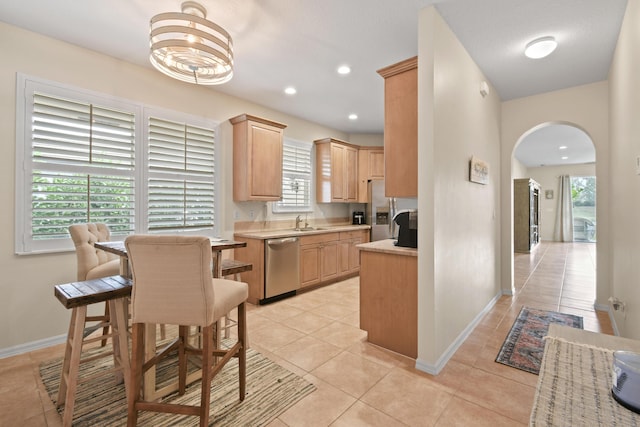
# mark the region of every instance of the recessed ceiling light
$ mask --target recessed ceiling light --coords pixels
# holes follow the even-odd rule
[[[351,68],[350,67],[346,65],[341,65],[343,66],[338,67],[337,72],[342,75],[345,75],[350,73],[351,72]]]
[[[285,88],[284,92],[289,95],[293,95],[297,93],[297,90],[293,87],[289,87]]]
[[[564,146],[559,146],[559,150],[563,150],[567,149],[567,146],[562,145]]]
[[[568,158],[568,156],[562,156],[561,159],[563,160],[567,160]]]
[[[356,120],[358,119],[358,115],[353,113],[348,116],[348,118],[351,120]]]
[[[534,59],[538,59],[543,58],[547,56],[553,52],[557,48],[557,43],[554,37],[550,36],[546,36],[534,40],[530,42],[526,45],[525,51],[525,55],[530,58]]]

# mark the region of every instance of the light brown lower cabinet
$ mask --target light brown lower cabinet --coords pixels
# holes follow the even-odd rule
[[[386,253],[360,250],[360,328],[368,332],[368,341],[385,348],[415,359],[417,355],[417,256],[398,255]]]
[[[369,241],[369,230],[365,229],[351,231],[333,232],[300,236],[300,288],[318,286],[331,283],[350,276],[357,275],[359,268],[359,250],[355,245]],[[264,264],[264,239],[250,238],[238,236],[234,236],[234,240],[248,243],[245,248],[234,249],[234,258],[254,264],[252,270],[241,275],[243,281],[249,284],[249,303],[256,304],[264,298],[265,269]]]
[[[304,236],[300,238],[300,253],[301,259],[300,266],[301,288],[314,285],[335,279],[339,275],[338,264],[338,249],[339,233],[328,233],[309,236]]]

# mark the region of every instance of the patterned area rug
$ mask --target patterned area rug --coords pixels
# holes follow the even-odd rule
[[[232,359],[214,379],[211,388],[210,425],[223,426],[258,426],[265,425],[298,401],[316,389],[314,385],[266,358],[256,351],[247,349],[247,358],[246,396],[243,402],[239,402],[238,389],[238,370],[237,359]],[[126,426],[127,405],[124,384],[116,384],[112,376],[106,375],[80,384],[77,393],[73,422],[73,426]],[[140,412],[138,426],[198,426],[198,417],[144,412]],[[41,363],[40,372],[44,384],[51,399],[55,404],[59,385],[62,359]],[[185,396],[170,396],[166,399],[185,404],[200,404],[200,381],[188,387]],[[81,378],[113,366],[113,361],[108,357],[81,364]],[[168,358],[167,363],[163,363],[157,371],[158,384],[164,383],[167,378],[174,378],[178,371]]]
[[[544,350],[544,338],[548,332],[549,324],[554,323],[581,329],[583,328],[583,318],[579,316],[551,311],[540,310],[527,307],[523,307],[505,340],[495,362],[497,362],[538,375]]]

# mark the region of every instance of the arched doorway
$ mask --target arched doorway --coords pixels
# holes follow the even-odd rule
[[[541,124],[532,128],[521,136],[513,149],[511,159],[511,181],[527,179],[539,186],[539,197],[536,201],[536,219],[535,230],[540,238],[542,249],[534,248],[524,251],[516,249],[511,255],[514,268],[513,287],[517,293],[528,279],[521,276],[533,273],[532,264],[540,261],[544,255],[548,263],[550,257],[566,257],[586,261],[573,263],[571,269],[580,269],[593,280],[585,280],[585,292],[580,295],[591,306],[595,297],[595,230],[597,222],[595,204],[596,157],[594,144],[589,134],[575,124],[550,122]],[[572,244],[576,242],[591,242],[591,248]],[[563,272],[558,272],[559,276],[552,280],[567,280]],[[514,240],[519,236],[514,228]],[[524,259],[518,252],[528,254]],[[576,302],[567,297],[564,301]],[[518,199],[514,195],[513,199],[515,204]]]

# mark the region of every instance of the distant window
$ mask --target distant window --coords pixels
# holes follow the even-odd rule
[[[273,212],[309,212],[312,210],[311,203],[311,154],[312,144],[308,143],[285,139],[283,146],[283,183],[282,200],[274,204]]]

